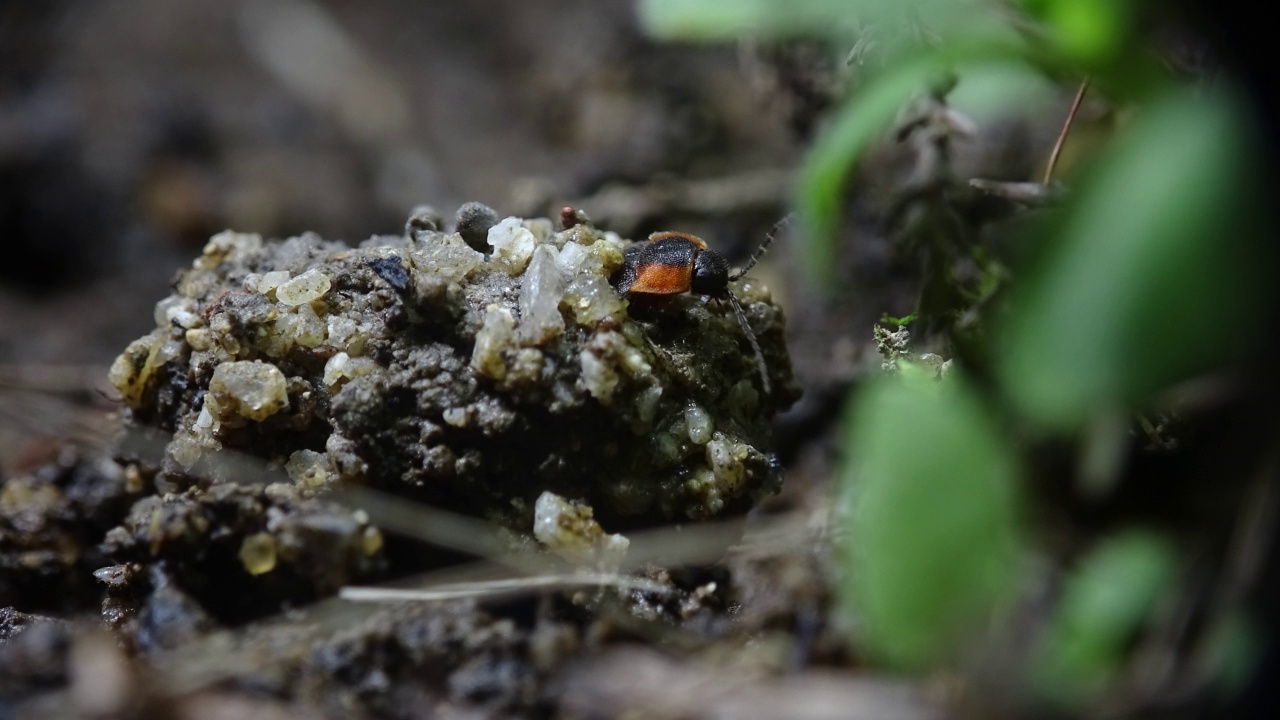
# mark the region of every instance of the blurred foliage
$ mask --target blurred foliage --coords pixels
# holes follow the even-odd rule
[[[1147,400],[1151,393],[1237,351],[1240,334],[1255,318],[1261,296],[1258,258],[1250,257],[1247,231],[1237,219],[1248,216],[1250,188],[1246,180],[1243,138],[1249,135],[1241,110],[1230,95],[1172,91],[1140,109],[1140,117],[1082,182],[1066,208],[1042,224],[1048,247],[1013,297],[1001,367],[1004,382],[1025,414],[1050,427],[1073,428],[1103,409]]]
[[[1166,539],[1148,531],[1135,530],[1106,541],[1086,558],[1068,580],[1056,613],[1050,622],[1037,669],[1037,683],[1046,695],[1063,704],[1075,703],[1103,689],[1111,676],[1120,666],[1125,652],[1162,596],[1168,596],[1177,565],[1176,553]]]
[[[992,617],[1019,605],[1001,598],[1034,595],[1036,559],[1048,555],[1016,499],[1041,483],[1026,460],[1048,441],[1076,450],[1072,464],[1088,469],[1088,445],[1117,448],[1151,427],[1127,422],[1176,383],[1237,358],[1266,298],[1265,275],[1273,260],[1262,242],[1259,182],[1249,154],[1260,141],[1243,98],[1224,77],[1190,87],[1144,44],[1151,26],[1170,6],[1136,0],[793,0],[641,0],[641,18],[656,35],[702,41],[742,37],[823,42],[851,70],[847,91],[808,150],[796,185],[801,237],[812,281],[839,292],[837,246],[848,178],[868,151],[893,135],[929,159],[934,175],[916,183],[890,218],[916,216],[914,253],[927,253],[920,302],[906,319],[965,349],[960,358],[970,372],[935,373],[909,359],[905,331],[876,330],[888,375],[859,388],[852,398],[840,484],[846,519],[844,602],[860,648],[890,666],[920,670],[954,663]],[[950,139],[967,131],[946,99],[957,80],[964,114],[980,121],[1018,114],[1050,82],[1070,91],[1085,81],[1115,110],[1117,131],[1067,187],[1043,185],[1011,258],[964,235],[949,204],[959,179],[949,176]],[[1034,642],[1029,678],[1043,701],[1080,707],[1123,677],[1135,642],[1165,598],[1178,598],[1181,554],[1168,537],[1134,529],[1094,543],[1082,562],[1063,569],[1067,576]],[[1250,621],[1237,602],[1218,607],[1206,640],[1224,681],[1238,688],[1254,655],[1241,638]]]
[[[1019,545],[1014,462],[1010,448],[974,392],[961,377],[950,376],[945,384],[934,382],[932,371],[915,364],[901,362],[897,377],[873,383],[853,408],[851,443],[860,450],[844,468],[846,497],[841,504],[849,516],[846,550],[851,566],[845,580],[848,600],[857,608],[862,641],[898,667],[922,668],[949,656],[972,627],[982,627],[994,608],[1015,586]]]
[[[1095,70],[1105,68],[1132,47],[1130,39],[1135,28],[1138,6],[1144,3],[1137,0],[1022,0],[1021,4],[1030,14],[1043,22],[1044,29],[1058,51],[1080,66]]]

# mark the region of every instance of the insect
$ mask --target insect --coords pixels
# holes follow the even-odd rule
[[[761,379],[764,394],[769,396],[771,389],[763,354],[740,303],[729,287],[729,283],[739,280],[754,266],[773,240],[778,230],[790,218],[785,218],[773,228],[742,269],[732,273],[724,257],[707,246],[701,238],[688,233],[667,231],[651,234],[647,242],[635,244],[626,250],[623,267],[616,272],[610,282],[623,295],[657,297],[680,294],[686,292],[728,300],[754,353]]]

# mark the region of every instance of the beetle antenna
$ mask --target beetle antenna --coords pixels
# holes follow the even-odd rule
[[[743,308],[733,293],[729,291],[727,296],[734,310],[739,323],[753,350],[762,382],[762,389],[765,396],[772,395],[766,366],[761,348],[748,322]]]
[[[794,214],[788,214],[776,223],[769,232],[760,246],[756,249],[748,260],[745,266],[730,276],[729,281],[736,281],[742,278],[758,261],[766,251],[777,235],[789,222]]]

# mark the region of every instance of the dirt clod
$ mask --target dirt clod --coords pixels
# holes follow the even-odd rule
[[[497,219],[492,210],[473,203],[460,210],[458,234],[415,226],[409,237],[376,237],[353,249],[308,235],[273,244],[253,235],[217,235],[156,311],[161,327],[126,350],[112,378],[129,406],[132,419],[175,429],[167,470],[177,488],[192,485],[182,474],[224,449],[241,450],[291,467],[291,475],[317,487],[336,480],[363,483],[531,532],[534,501],[545,491],[586,503],[613,526],[627,527],[712,516],[750,506],[752,496],[768,489],[768,420],[798,395],[782,338],[782,313],[758,284],[745,282],[738,291],[766,357],[775,394],[761,394],[745,339],[727,303],[688,295],[673,297],[659,307],[632,308],[607,284],[628,243],[583,223],[555,233],[551,220]],[[483,232],[487,256],[472,249]]]

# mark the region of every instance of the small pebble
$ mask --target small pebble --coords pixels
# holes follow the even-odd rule
[[[455,219],[455,231],[460,234],[469,246],[479,251],[484,252],[488,249],[487,242],[490,229],[500,220],[497,212],[485,204],[477,202],[467,202],[458,209]]]
[[[289,306],[297,306],[320,298],[329,290],[331,283],[328,276],[316,269],[312,269],[282,284],[276,288],[276,296],[278,301]]]

